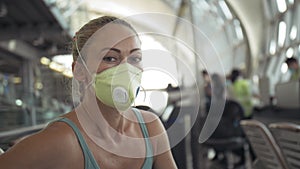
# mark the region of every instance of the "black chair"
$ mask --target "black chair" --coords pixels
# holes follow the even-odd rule
[[[217,155],[224,157],[224,161],[228,169],[232,169],[237,164],[234,160],[234,153],[240,156],[244,167],[246,162],[245,157],[248,153],[249,145],[244,135],[243,130],[240,125],[240,120],[244,119],[244,110],[238,102],[231,100],[227,100],[224,109],[223,114],[219,123],[216,129],[212,135],[207,141],[203,143],[204,145],[214,149],[217,153]]]
[[[295,124],[291,123],[273,123],[269,125],[271,131],[274,137],[282,151],[286,161],[290,169],[299,169],[300,167],[300,125]]]

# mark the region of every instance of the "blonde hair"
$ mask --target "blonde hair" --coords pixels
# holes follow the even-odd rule
[[[104,16],[97,18],[90,21],[80,28],[78,32],[77,31],[75,35],[73,38],[72,45],[72,49],[73,61],[76,61],[79,55],[78,51],[80,51],[89,38],[100,28],[104,26],[109,23],[112,23],[121,24],[129,28],[138,36],[138,35],[135,29],[127,22],[126,21],[113,16]]]

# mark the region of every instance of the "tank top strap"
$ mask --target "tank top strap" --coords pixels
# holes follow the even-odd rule
[[[74,122],[73,123],[70,119],[63,117],[62,117],[55,120],[57,122],[63,122],[69,125],[73,130],[78,140],[80,145],[83,152],[84,157],[85,169],[100,169],[100,168],[97,163],[87,144],[79,129]]]
[[[153,150],[151,142],[149,138],[149,135],[147,127],[145,122],[144,121],[143,117],[141,113],[138,109],[134,108],[133,107],[133,112],[134,112],[137,118],[143,134],[145,140],[146,150],[146,156],[142,169],[152,169],[153,161]]]

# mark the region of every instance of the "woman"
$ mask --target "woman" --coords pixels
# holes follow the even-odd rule
[[[141,169],[151,169],[152,167],[158,169],[167,169],[177,168],[170,151],[167,135],[159,119],[152,113],[135,109],[130,107],[138,91],[141,78],[142,67],[141,62],[142,58],[141,53],[141,43],[135,30],[125,21],[109,16],[105,16],[90,21],[77,32],[73,40],[73,47],[72,51],[74,60],[73,67],[74,81],[79,82],[80,102],[74,110],[51,123],[42,131],[24,139],[0,156],[0,164],[1,168],[10,169],[16,168],[41,169],[45,168],[54,169],[65,169],[69,168],[76,169]],[[78,91],[73,90],[74,97]]]

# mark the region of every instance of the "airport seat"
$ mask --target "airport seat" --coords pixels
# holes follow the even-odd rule
[[[208,140],[203,143],[203,145],[212,148],[216,151],[218,156],[220,154],[224,156],[227,167],[227,169],[234,168],[238,164],[245,166],[248,159],[246,159],[246,155],[249,154],[249,146],[242,129],[240,125],[240,121],[244,118],[244,110],[238,102],[231,100],[227,100],[224,109],[223,114],[219,123],[216,129]],[[234,157],[236,155],[241,157],[240,162],[235,162]]]
[[[222,153],[225,159],[227,169],[231,169],[235,168],[236,163],[234,157],[234,152],[239,150],[243,150],[244,154],[242,155],[244,155],[250,152],[248,152],[249,147],[247,143],[247,140],[241,137],[230,137],[232,138],[228,138],[220,139],[221,138],[215,139],[209,139],[203,144],[206,146],[213,148],[218,154],[221,153]],[[246,166],[246,162],[242,165]]]
[[[291,123],[273,123],[269,125],[269,127],[274,137],[282,151],[289,167],[291,169],[299,169],[300,167],[300,125],[295,124]]]
[[[256,120],[242,120],[240,123],[255,153],[257,158],[263,166],[263,167],[259,169],[288,169],[287,163],[286,162],[283,156],[282,152],[276,142],[269,129],[262,123]]]

